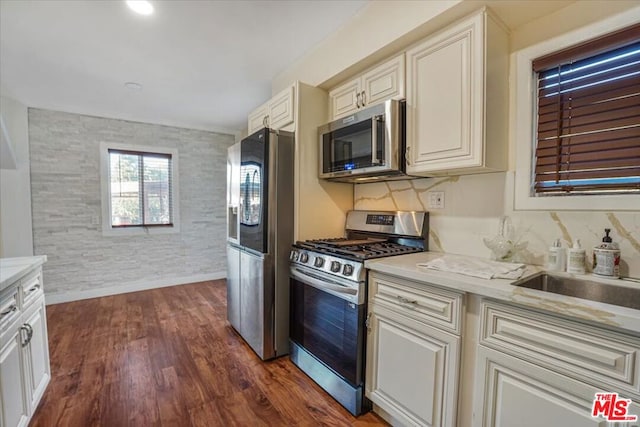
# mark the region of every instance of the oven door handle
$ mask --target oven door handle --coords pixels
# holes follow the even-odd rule
[[[294,278],[299,280],[304,283],[321,290],[327,290],[344,295],[345,299],[353,299],[349,297],[355,297],[358,293],[357,289],[350,288],[339,283],[326,278],[321,278],[315,275],[311,275],[310,273],[304,272],[297,268],[292,268],[290,271],[290,275]]]

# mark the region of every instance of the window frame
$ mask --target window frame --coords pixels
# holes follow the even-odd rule
[[[136,145],[116,143],[100,142],[100,165],[101,199],[102,215],[101,219],[103,236],[135,235],[152,234],[171,234],[180,232],[179,202],[178,167],[179,162],[178,153],[178,149],[174,148]],[[110,166],[110,157],[109,150],[136,152],[142,154],[150,154],[171,155],[171,210],[172,225],[152,225],[112,226],[111,219],[111,209],[110,180],[109,176]]]
[[[610,194],[538,196],[532,191],[536,144],[536,131],[535,126],[537,119],[536,99],[537,83],[536,73],[532,71],[533,60],[540,57],[629,26],[638,22],[634,11],[640,11],[640,8],[634,8],[621,14],[616,15],[548,40],[536,44],[514,53],[515,91],[514,107],[515,131],[515,161],[514,210],[565,210],[610,211],[640,210],[640,197],[636,194]]]

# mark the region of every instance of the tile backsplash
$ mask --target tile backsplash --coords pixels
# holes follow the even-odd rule
[[[499,233],[501,216],[508,215],[512,224],[512,239],[527,246],[517,254],[516,260],[537,265],[544,265],[549,247],[556,238],[560,238],[564,248],[570,247],[575,239],[579,239],[587,252],[587,260],[590,268],[592,247],[599,243],[604,235],[604,228],[611,228],[612,239],[619,243],[622,255],[621,274],[625,277],[640,278],[640,211],[513,211],[513,172],[452,177],[424,178],[419,179],[354,185],[354,209],[406,210],[427,210],[430,214],[429,249],[433,251],[490,258],[492,253],[483,242],[483,238],[491,239]],[[430,191],[444,191],[444,209],[429,209],[429,195]]]

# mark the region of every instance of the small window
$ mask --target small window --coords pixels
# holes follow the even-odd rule
[[[101,149],[102,157],[103,217],[103,232],[110,234],[128,234],[142,232],[177,232],[177,189],[175,177],[177,176],[177,150],[129,146],[103,143]]]
[[[109,186],[111,213],[111,227],[154,226],[172,226],[171,154],[146,153],[109,149]]]
[[[532,192],[537,195],[568,195],[640,193],[640,24],[533,60],[533,70],[537,77],[537,112],[536,143],[534,162],[532,166],[533,184]]]

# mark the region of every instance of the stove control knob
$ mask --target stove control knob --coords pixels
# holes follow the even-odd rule
[[[314,260],[314,266],[318,268],[319,268],[323,267],[324,263],[324,258],[317,256],[316,256]]]
[[[300,262],[305,263],[307,263],[308,259],[308,254],[305,252],[304,252],[300,254]]]
[[[341,269],[341,263],[337,261],[332,261],[331,264],[331,268],[330,266],[331,271],[336,273],[340,271]]]
[[[298,259],[298,252],[296,250],[292,250],[290,254],[290,261],[297,261]]]
[[[349,264],[345,264],[343,267],[343,275],[347,276],[351,276],[353,273],[353,266]]]

